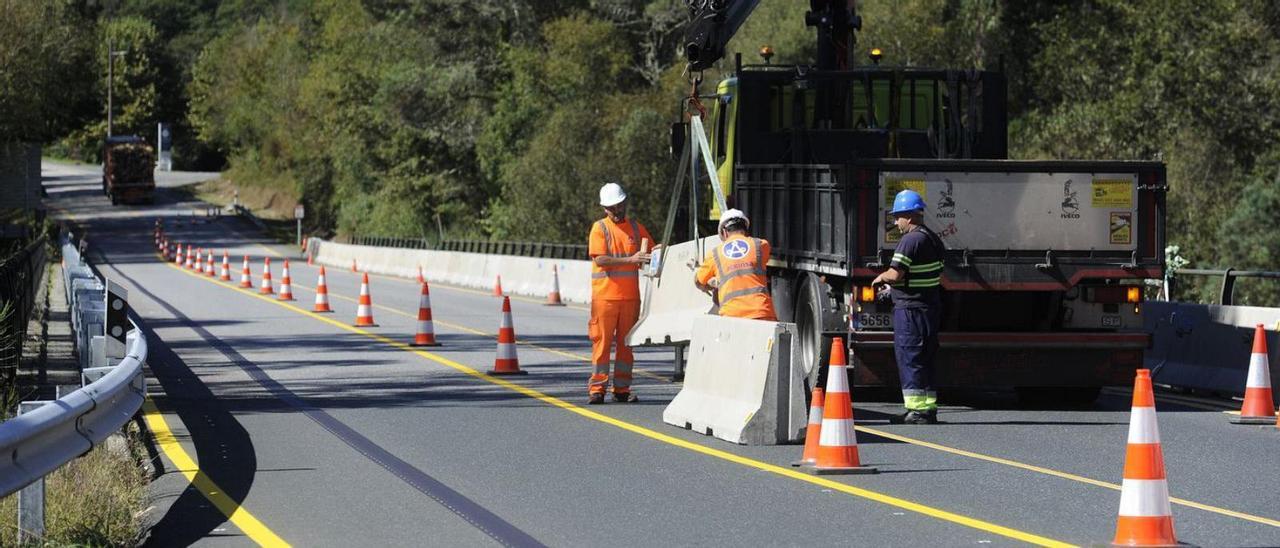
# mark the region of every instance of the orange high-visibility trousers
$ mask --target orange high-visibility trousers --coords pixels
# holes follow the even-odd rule
[[[610,350],[616,346],[613,374],[613,393],[618,394],[630,393],[634,358],[631,348],[626,345],[625,339],[638,320],[640,308],[640,300],[592,300],[591,315],[588,326],[589,336],[592,342],[592,359],[594,370],[589,382],[589,393],[604,393],[609,383],[610,375]]]

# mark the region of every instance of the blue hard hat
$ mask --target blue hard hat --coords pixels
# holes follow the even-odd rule
[[[925,209],[925,203],[923,197],[914,190],[907,189],[899,192],[895,197],[891,214],[907,213],[912,212],[923,212]]]

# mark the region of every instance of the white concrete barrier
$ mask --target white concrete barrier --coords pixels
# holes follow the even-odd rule
[[[431,250],[422,250],[343,244],[313,238],[308,241],[308,248],[315,262],[333,268],[350,269],[353,259],[361,271],[378,274],[414,278],[420,265],[428,281],[491,291],[497,277],[501,275],[503,288],[506,293],[534,297],[545,297],[551,290],[553,279],[552,270],[553,264],[558,270],[562,300],[585,304],[590,302],[590,281],[591,263],[587,261],[562,259],[550,259]]]
[[[686,343],[691,341],[694,319],[715,313],[715,306],[710,296],[698,290],[694,284],[694,274],[696,266],[705,256],[707,245],[714,245],[720,241],[717,236],[673,245],[663,250],[661,271],[657,278],[645,278],[642,294],[644,299],[640,320],[628,336],[627,343],[632,346],[663,345]]]
[[[682,389],[664,411],[663,422],[740,444],[751,445],[774,445],[802,440],[807,424],[803,370],[791,366],[800,360],[793,324],[706,315],[693,319],[689,362]]]

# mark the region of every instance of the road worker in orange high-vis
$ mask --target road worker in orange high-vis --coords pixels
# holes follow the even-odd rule
[[[778,321],[770,294],[766,266],[770,258],[770,243],[765,240],[749,236],[750,221],[741,210],[729,209],[722,214],[719,223],[719,233],[722,243],[710,251],[695,274],[695,283],[700,290],[713,294],[719,304],[719,312],[721,316]]]
[[[618,183],[608,183],[599,190],[599,201],[607,216],[593,223],[589,238],[589,254],[592,260],[592,300],[588,331],[592,344],[593,373],[589,382],[589,404],[603,404],[610,380],[610,353],[616,344],[612,383],[613,398],[615,402],[632,403],[639,400],[631,391],[634,357],[624,340],[638,320],[640,309],[639,277],[641,266],[649,261],[649,244],[653,240],[643,225],[627,216],[627,195]]]

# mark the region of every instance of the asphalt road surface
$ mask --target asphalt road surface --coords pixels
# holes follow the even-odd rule
[[[743,447],[666,426],[660,412],[680,388],[670,380],[670,352],[645,350],[638,352],[637,404],[584,405],[589,367],[585,307],[548,308],[533,300],[512,300],[523,377],[491,378],[501,301],[482,291],[431,285],[438,348],[411,349],[419,287],[410,280],[374,276],[371,285],[377,328],[352,328],[360,279],[348,269],[328,269],[333,314],[310,313],[317,271],[290,247],[270,244],[240,219],[203,217],[204,205],[180,202],[164,175],[155,206],[111,206],[102,195],[96,168],[45,164],[50,209],[85,232],[103,273],[127,286],[131,305],[150,340],[147,422],[156,440],[158,475],[152,489],[150,544],[351,546],[838,545],[879,546],[1065,544],[1107,544],[1114,536],[1131,401],[1127,390],[1110,389],[1091,407],[1024,409],[1009,394],[945,394],[940,426],[889,425],[900,402],[854,399],[862,460],[881,469],[878,475],[813,477],[787,465],[801,454],[800,446]],[[1228,425],[1224,412],[1232,403],[1161,394],[1157,404],[1176,531],[1181,542],[1206,546],[1280,546],[1280,433],[1273,428]],[[188,272],[160,260],[151,244],[154,219],[164,219],[171,239],[230,253],[234,280],[229,284]],[[277,284],[281,259],[290,256],[296,302],[284,303],[235,286],[245,254],[258,282],[263,257],[271,257]]]

